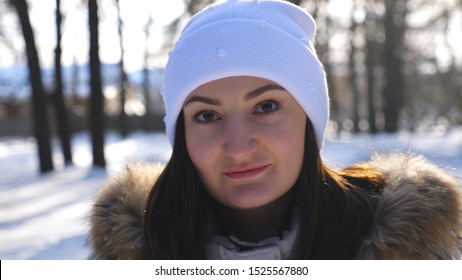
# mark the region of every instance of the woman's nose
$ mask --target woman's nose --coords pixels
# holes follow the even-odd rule
[[[224,134],[225,139],[224,143],[224,147],[225,155],[235,159],[239,159],[251,155],[255,151],[257,147],[256,134],[249,123],[242,118],[234,117],[229,119],[226,125],[226,130]]]

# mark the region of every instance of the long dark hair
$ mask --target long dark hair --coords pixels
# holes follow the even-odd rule
[[[314,132],[311,122],[307,119],[305,138],[305,147],[304,158],[301,172],[295,186],[296,192],[295,210],[299,217],[299,230],[291,257],[295,259],[355,259],[361,243],[369,228],[376,205],[376,199],[381,191],[384,181],[384,176],[374,171],[368,166],[364,164],[354,165],[339,171],[335,171],[323,163],[317,143],[314,137]]]
[[[322,162],[311,122],[307,118],[304,158],[300,175],[294,187],[295,195],[295,210],[300,221],[299,230],[291,258],[296,259],[355,259],[361,240],[367,231],[373,212],[374,204],[371,198],[381,184],[381,176],[372,172],[366,167],[360,166],[337,172],[330,169]],[[148,251],[152,259],[204,259],[204,247],[211,233],[210,219],[213,214],[212,199],[205,190],[187,151],[185,139],[183,114],[181,112],[177,122],[172,155],[170,160],[148,196],[143,223],[144,233]]]

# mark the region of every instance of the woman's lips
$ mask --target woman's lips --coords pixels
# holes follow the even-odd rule
[[[264,171],[270,164],[266,164],[268,165],[257,165],[237,167],[231,168],[224,171],[223,174],[228,177],[232,179],[247,179],[258,175]]]

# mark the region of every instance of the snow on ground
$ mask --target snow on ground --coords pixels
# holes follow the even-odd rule
[[[33,139],[4,138],[0,139],[0,259],[87,259],[88,249],[85,245],[85,233],[88,229],[87,216],[94,196],[104,182],[107,176],[122,169],[127,161],[137,160],[166,162],[171,152],[166,135],[159,133],[135,133],[124,139],[114,134],[107,134],[105,153],[107,162],[107,170],[91,167],[91,148],[88,134],[75,135],[72,142],[74,165],[70,167],[64,167],[58,143],[53,143],[53,154],[56,171],[43,175],[39,175],[35,143]],[[325,160],[329,165],[339,168],[355,162],[367,160],[373,152],[383,152],[398,151],[422,154],[434,162],[450,170],[462,179],[462,128],[453,128],[444,132],[411,134],[407,133],[352,136],[348,134],[330,137],[326,142],[322,152]]]

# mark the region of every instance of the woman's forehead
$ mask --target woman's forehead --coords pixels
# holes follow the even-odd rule
[[[280,86],[273,81],[266,79],[257,77],[249,76],[233,76],[211,81],[200,86],[191,92],[192,93],[188,96],[204,94],[206,95],[211,94],[217,94],[225,92],[236,91],[254,90],[263,86],[271,85]]]

